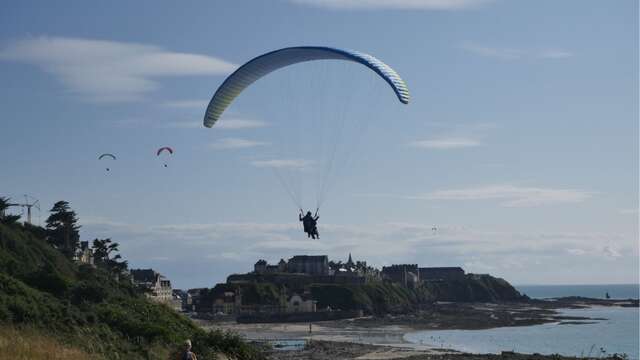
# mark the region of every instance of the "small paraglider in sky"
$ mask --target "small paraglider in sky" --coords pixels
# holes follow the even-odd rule
[[[164,153],[166,154],[170,154],[172,155],[174,151],[173,150],[172,148],[168,147],[162,147],[157,150],[156,154],[158,157],[162,154]],[[167,167],[166,159],[163,165],[165,166],[163,167]]]
[[[104,153],[97,158],[100,160],[107,159],[116,160],[116,159],[115,155],[108,153]],[[108,167],[106,167],[106,171],[110,171],[110,168]]]

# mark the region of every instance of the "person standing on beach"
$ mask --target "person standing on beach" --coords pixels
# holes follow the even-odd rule
[[[186,349],[179,354],[178,360],[197,360],[196,354],[191,351],[192,345],[190,340],[186,340],[184,344],[185,348]]]

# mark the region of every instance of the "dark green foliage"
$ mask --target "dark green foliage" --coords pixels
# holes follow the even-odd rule
[[[0,225],[0,273],[4,273],[24,280],[29,275],[39,271],[44,268],[51,272],[56,272],[58,276],[71,279],[75,278],[77,272],[74,264],[70,262],[58,251],[47,245],[43,240],[32,233],[31,229],[36,229],[35,234],[42,233],[44,229],[30,225],[26,226],[10,227]]]
[[[486,302],[517,301],[525,299],[505,280],[486,275],[468,274],[465,278],[458,280],[427,282],[415,289],[406,288],[396,283],[386,282],[373,282],[363,285],[334,285],[316,284],[311,286],[313,298],[317,300],[318,309],[329,307],[333,309],[348,310],[361,310],[373,314],[404,313],[417,309],[422,305],[437,301],[470,302]]]
[[[318,284],[312,285],[311,290],[313,298],[317,300],[319,308],[326,308],[327,306],[333,309],[348,310],[362,310],[368,313],[384,314],[387,313],[400,313],[412,310],[418,302],[418,298],[416,292],[393,283],[387,282],[374,282],[366,285],[330,285]]]
[[[488,302],[515,301],[524,300],[524,297],[518,293],[516,289],[505,280],[486,275],[467,274],[464,279],[443,282],[427,282],[425,285],[425,290],[433,300],[444,301],[475,302]]]
[[[241,291],[243,304],[248,305],[258,304],[261,305],[278,305],[280,301],[280,291],[276,285],[269,283],[253,283],[241,287]]]
[[[96,266],[103,268],[113,274],[123,274],[127,269],[127,261],[117,261],[121,259],[121,254],[116,254],[119,250],[119,244],[111,241],[108,237],[107,239],[95,239],[93,242],[93,255]]]
[[[63,276],[49,263],[45,263],[42,267],[31,273],[24,275],[23,281],[28,285],[39,290],[46,292],[58,297],[65,296],[70,286],[71,281]]]
[[[11,205],[10,198],[6,197],[0,197],[0,224],[10,225],[16,223],[20,218],[20,216],[16,215],[6,215],[5,212]]]
[[[85,303],[99,303],[108,297],[108,292],[106,288],[100,284],[88,281],[81,281],[76,283],[72,289],[70,295],[70,300],[73,304],[78,305]]]
[[[51,214],[46,221],[47,237],[47,241],[53,246],[61,251],[68,259],[72,259],[79,246],[80,237],[79,232],[80,226],[76,224],[78,221],[76,214],[70,207],[68,202],[64,201],[59,201],[54,204],[54,207],[50,210]]]
[[[36,327],[68,344],[79,347],[108,359],[122,358],[133,359],[162,358],[176,349],[186,339],[192,339],[199,358],[213,358],[214,351],[222,351],[239,359],[261,359],[262,355],[235,335],[217,332],[206,332],[189,320],[166,306],[150,302],[142,295],[137,293],[127,278],[115,277],[113,272],[101,267],[96,268],[86,265],[78,266],[48,244],[42,235],[41,228],[24,226],[16,224],[11,226],[0,225],[0,324]]]

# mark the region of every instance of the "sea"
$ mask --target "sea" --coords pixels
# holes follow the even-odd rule
[[[638,299],[640,291],[640,284],[611,284],[609,285],[521,285],[515,286],[520,293],[536,299],[565,297],[568,296],[577,296],[593,298],[604,299],[607,293],[613,299]]]
[[[412,332],[404,335],[404,340],[411,343],[458,350],[473,353],[499,353],[503,351],[513,351],[524,353],[559,354],[569,356],[583,356],[598,357],[615,354],[627,354],[630,360],[640,360],[640,313],[638,308],[596,306],[583,309],[563,309],[559,311],[562,315],[595,318],[599,320],[561,322],[539,325],[516,327],[508,327],[480,330],[436,330]],[[638,298],[639,285],[583,285],[561,286],[553,285],[517,286],[518,290],[533,298],[550,298],[566,296],[579,296],[595,298],[604,298],[607,291],[611,298],[620,299]]]

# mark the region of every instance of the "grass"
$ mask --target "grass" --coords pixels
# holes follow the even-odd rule
[[[90,354],[78,348],[63,344],[55,339],[43,335],[41,331],[31,328],[23,328],[19,329],[11,326],[2,326],[0,329],[0,360],[6,359],[17,360],[38,360],[42,359],[51,360],[91,360],[93,359],[100,360],[104,358]]]

